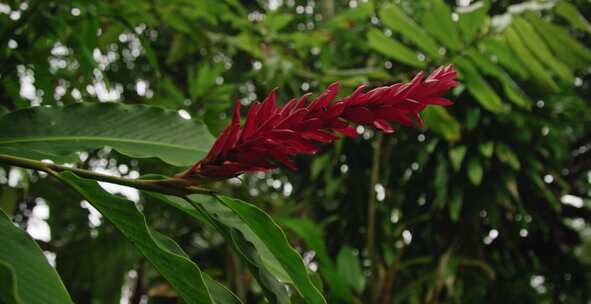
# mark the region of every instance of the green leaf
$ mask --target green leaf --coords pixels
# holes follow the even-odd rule
[[[550,47],[557,57],[574,68],[586,68],[591,62],[591,50],[574,39],[567,30],[559,26],[546,22],[538,16],[532,13],[525,14],[526,19],[530,22]]]
[[[208,273],[203,272],[202,274],[204,281],[216,304],[237,304],[241,302],[233,293],[222,284],[216,281],[207,274]],[[190,260],[190,258],[186,252],[172,239],[155,231],[154,235],[164,247],[170,251],[176,254],[184,257]]]
[[[48,262],[41,249],[28,234],[15,226],[4,212],[0,210],[0,240],[2,240],[2,246],[0,246],[0,278],[2,278],[0,285],[0,302],[31,304],[73,303],[60,278],[56,271]],[[9,281],[5,281],[4,278],[9,278]]]
[[[490,158],[492,155],[494,151],[494,142],[490,141],[482,143],[479,144],[479,150],[484,157]]]
[[[9,108],[3,107],[5,106],[0,106],[0,117],[10,112],[8,109]]]
[[[505,38],[501,36],[490,36],[492,37],[484,38],[479,45],[479,52],[480,52],[490,58],[494,58],[494,61],[499,63],[502,67],[510,73],[517,76],[520,80],[525,80],[529,78],[529,72],[522,61],[520,60],[509,46]]]
[[[526,109],[530,109],[533,103],[525,93],[513,80],[505,71],[496,64],[490,61],[478,51],[474,49],[471,49],[467,52],[470,59],[483,74],[491,76],[497,79],[503,87],[505,94],[512,102],[518,106]]]
[[[480,74],[474,65],[468,60],[464,58],[456,58],[454,62],[456,64],[462,80],[465,84],[468,90],[484,108],[493,113],[502,113],[506,112],[506,109],[500,98],[493,89]]]
[[[237,214],[240,218],[264,243],[272,254],[284,269],[296,290],[309,303],[326,303],[326,301],[320,292],[313,284],[301,257],[290,245],[284,233],[268,214],[253,205],[237,199],[223,196],[216,196],[218,200]]]
[[[518,17],[514,17],[512,26],[514,26],[521,39],[531,52],[544,64],[570,85],[574,82],[574,76],[568,66],[567,66],[556,59],[546,44],[529,23],[522,18]]]
[[[515,170],[519,170],[521,166],[520,162],[517,156],[510,147],[502,143],[497,143],[495,151],[497,157],[500,161],[509,165]]]
[[[7,304],[19,304],[24,303],[20,297],[17,292],[16,279],[14,272],[10,266],[4,262],[0,261],[0,282],[3,282],[0,286],[0,302]]]
[[[214,138],[209,134],[206,127],[199,121],[181,119],[177,113],[153,107],[107,103],[88,104],[84,103],[65,107],[38,107],[16,111],[0,117],[0,149],[3,153],[40,159],[72,160],[72,152],[109,146],[124,154],[134,157],[157,157],[170,164],[181,166],[188,166],[203,157],[208,151]]]
[[[461,167],[461,165],[467,151],[467,147],[465,145],[461,145],[451,148],[449,151],[449,158],[450,158],[453,169],[457,172]]]
[[[381,21],[388,27],[394,31],[400,33],[408,39],[413,42],[427,54],[435,59],[440,57],[438,44],[418,25],[400,9],[398,5],[386,4],[378,11]]]
[[[379,30],[375,28],[373,28],[368,31],[367,36],[369,46],[386,56],[400,62],[414,67],[423,68],[426,66],[426,62],[419,60],[417,53],[400,43],[387,36]]]
[[[561,16],[574,27],[588,32],[591,35],[591,24],[585,18],[577,8],[576,6],[566,1],[559,1],[555,7],[556,13]]]
[[[329,255],[324,242],[322,227],[311,221],[304,219],[281,219],[281,224],[298,235],[299,237],[303,239],[307,246],[316,253],[320,265],[319,270],[321,274],[325,277],[326,281],[335,297],[340,300],[349,303],[352,301],[352,297],[351,290],[348,288],[347,283],[342,276],[342,273],[338,273],[337,269]]]
[[[483,175],[483,171],[484,171],[481,163],[477,158],[473,157],[468,160],[467,167],[468,177],[471,183],[476,186],[480,185],[482,181]]]
[[[484,23],[488,16],[487,13],[490,7],[490,1],[479,1],[467,7],[463,8],[458,8],[457,11],[459,14],[459,18],[458,23],[465,42],[470,43],[482,29]]]
[[[558,87],[556,83],[552,80],[546,71],[533,55],[528,49],[522,40],[514,29],[510,26],[505,30],[504,35],[508,43],[518,57],[525,65],[534,79],[538,82],[539,85],[546,89],[546,88],[553,92],[558,91]]]
[[[424,120],[427,127],[434,132],[439,134],[443,136],[446,140],[453,142],[458,141],[461,136],[461,127],[459,123],[445,108],[441,107],[427,107],[421,114],[421,116]]]
[[[280,31],[288,25],[294,18],[294,16],[290,14],[268,13],[267,13],[264,18],[262,22],[263,26],[269,29],[270,32],[278,32]]]
[[[255,58],[261,60],[266,59],[261,50],[260,43],[255,36],[252,35],[245,31],[233,38],[231,38],[230,42],[235,44],[241,49]]]
[[[463,191],[457,188],[453,188],[451,192],[449,203],[449,211],[450,217],[452,221],[457,222],[459,219],[463,203]]]
[[[433,185],[435,189],[435,203],[436,207],[440,208],[444,205],[447,200],[448,193],[449,173],[449,167],[448,163],[445,158],[442,154],[437,154],[434,176],[433,181]]]
[[[178,197],[170,196],[155,193],[143,192],[142,193],[161,202],[169,205],[187,214],[200,221],[210,225],[225,237],[226,240],[234,249],[247,265],[255,278],[261,286],[268,300],[272,303],[289,303],[289,298],[284,284],[277,279],[279,277],[283,278],[287,276],[277,261],[269,252],[265,245],[251,229],[241,221],[239,217],[228,208],[211,197],[200,195],[190,195],[190,203]]]
[[[180,296],[188,303],[215,303],[211,296],[199,267],[187,257],[179,254],[177,250],[171,250],[171,239],[165,237],[149,228],[143,215],[137,208],[134,203],[121,197],[107,193],[95,181],[81,178],[69,172],[63,172],[56,176],[77,191],[108,220],[127,238],[131,241],[134,245],[171,285]]]
[[[6,214],[11,215],[13,214],[17,207],[19,198],[19,189],[6,186],[2,185],[0,188],[0,209],[4,211]]]
[[[357,293],[361,293],[365,288],[366,284],[366,280],[359,262],[359,258],[351,247],[345,246],[341,248],[337,257],[337,266],[338,272],[348,283]]]
[[[423,27],[431,34],[437,38],[439,42],[448,48],[453,50],[457,50],[461,48],[462,44],[459,34],[459,27],[457,23],[452,20],[452,12],[449,6],[441,0],[432,0],[427,2],[425,2],[430,4],[422,18]]]

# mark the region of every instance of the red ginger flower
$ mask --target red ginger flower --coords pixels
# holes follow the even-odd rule
[[[217,139],[206,157],[187,170],[178,175],[183,178],[194,178],[210,180],[220,180],[237,176],[245,172],[260,171],[277,168],[280,163],[293,170],[297,169],[290,158],[297,154],[316,154],[319,150],[315,142],[328,143],[339,138],[335,132],[348,136],[355,136],[356,132],[351,123],[373,126],[387,133],[394,132],[388,122],[392,121],[411,126],[415,118],[422,126],[422,121],[419,114],[428,105],[450,105],[451,101],[440,96],[458,83],[455,81],[456,73],[452,65],[440,67],[424,80],[422,72],[416,75],[412,81],[377,88],[365,93],[365,85],[358,87],[351,95],[337,101],[333,102],[338,93],[339,83],[332,83],[327,90],[306,106],[309,93],[298,99],[293,99],[281,107],[276,107],[276,90],[272,91],[262,103],[256,102],[249,109],[244,126],[240,127],[240,102],[235,104],[232,121]]]

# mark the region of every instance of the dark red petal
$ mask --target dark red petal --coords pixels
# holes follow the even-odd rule
[[[309,111],[311,112],[318,111],[327,107],[331,101],[335,98],[338,93],[339,89],[339,84],[340,83],[336,82],[329,85],[329,86],[325,92],[323,93],[311,103],[308,107]]]
[[[344,118],[356,123],[363,124],[367,124],[372,123],[375,118],[374,113],[372,113],[368,108],[361,106],[357,106],[359,107],[350,108],[343,112],[343,116]]]
[[[247,116],[243,131],[243,141],[248,140],[254,133],[256,129],[256,125],[257,121],[255,120],[261,105],[259,104],[261,103],[256,102],[250,106],[250,108],[247,114]]]
[[[346,106],[344,102],[338,102],[329,107],[331,108],[323,115],[323,119],[327,120],[331,120],[341,115]]]
[[[352,137],[356,137],[358,135],[356,130],[354,127],[350,126],[345,126],[347,127],[339,128],[334,128],[333,130],[342,134],[346,136]]]
[[[317,130],[315,131],[308,131],[302,132],[302,137],[310,140],[314,140],[320,142],[329,143],[336,139],[340,138],[339,137],[331,133],[321,130]]]

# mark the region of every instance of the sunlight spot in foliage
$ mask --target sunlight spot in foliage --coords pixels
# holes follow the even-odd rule
[[[191,115],[185,110],[184,109],[180,109],[179,111],[178,109],[178,113],[180,117],[186,120],[187,120],[191,119]]]
[[[85,200],[81,201],[80,205],[83,209],[87,209],[89,213],[88,216],[88,223],[90,228],[96,228],[102,225],[102,214],[96,209],[88,202],[88,201]]]
[[[570,205],[574,207],[579,208],[583,207],[584,203],[583,199],[580,197],[573,195],[568,194],[561,197],[561,202],[566,205]]]
[[[533,275],[530,280],[530,285],[539,293],[544,293],[546,292],[546,288],[544,284],[545,283],[545,279],[543,276],[539,275]]]
[[[349,168],[347,164],[342,164],[340,167],[340,172],[343,173],[343,174],[348,172]]]
[[[543,178],[545,183],[549,184],[553,182],[554,181],[554,177],[552,175],[548,174],[543,177],[545,178]]]
[[[391,211],[390,220],[391,222],[395,224],[396,223],[399,221],[400,217],[400,211],[398,209],[394,209]]]
[[[289,197],[293,191],[293,186],[290,182],[286,182],[284,185],[283,190],[283,194],[285,197]]]
[[[528,236],[528,230],[524,229],[522,229],[519,231],[519,235],[524,238]]]
[[[408,245],[412,242],[412,234],[409,230],[405,230],[402,232],[402,236],[405,244]]]
[[[376,193],[376,199],[381,202],[382,201],[384,201],[385,197],[385,189],[383,185],[381,184],[377,184],[374,186],[374,190]]]

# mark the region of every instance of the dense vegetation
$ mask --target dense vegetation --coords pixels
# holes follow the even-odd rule
[[[589,199],[591,176],[591,23],[591,4],[587,1],[465,1],[421,0],[375,1],[294,0],[246,1],[235,0],[11,1],[0,2],[0,210],[0,303],[203,303],[514,303],[583,303],[591,299],[591,204]],[[142,181],[172,177],[203,157],[231,119],[234,100],[246,108],[277,87],[279,104],[309,92],[317,95],[335,80],[341,83],[341,96],[349,95],[359,84],[369,83],[369,88],[409,81],[420,70],[430,71],[445,64],[454,64],[461,84],[445,95],[455,103],[449,107],[428,107],[422,114],[426,128],[395,127],[395,134],[382,134],[371,128],[357,126],[358,137],[338,140],[314,156],[296,157],[297,172],[284,169],[249,174],[205,186],[216,194],[200,189],[183,201],[171,188],[148,188]],[[132,187],[97,183],[96,178]]]

